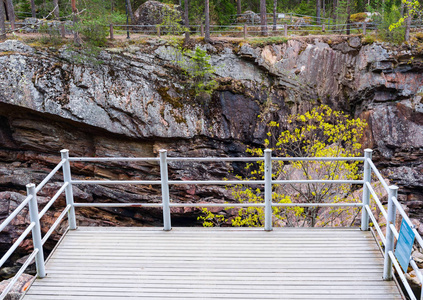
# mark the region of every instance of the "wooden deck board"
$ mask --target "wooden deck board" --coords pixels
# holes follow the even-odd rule
[[[270,233],[255,229],[229,229],[181,228],[167,232],[154,228],[83,228],[68,233],[46,264],[47,278],[35,280],[23,300],[45,300],[154,299],[403,299],[394,281],[387,282],[382,280],[383,261],[382,256],[371,234],[357,229],[276,229]]]

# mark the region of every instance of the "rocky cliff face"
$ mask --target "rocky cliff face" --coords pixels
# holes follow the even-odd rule
[[[7,41],[0,44],[0,190],[7,191],[1,193],[1,218],[5,217],[24,198],[21,194],[28,182],[39,183],[60,159],[59,150],[68,147],[72,156],[157,156],[160,148],[168,149],[171,156],[244,156],[246,146],[262,144],[266,131],[266,120],[282,121],[285,115],[323,103],[366,119],[369,123],[364,142],[365,146],[374,149],[375,160],[392,183],[401,185],[401,201],[409,207],[413,217],[422,221],[423,191],[423,104],[423,72],[422,55],[411,49],[391,49],[381,44],[362,45],[358,36],[333,40],[291,40],[284,44],[253,47],[247,44],[231,44],[203,45],[211,55],[218,77],[219,87],[212,97],[203,102],[192,100],[185,87],[183,74],[173,65],[172,48],[157,40],[120,49],[114,48],[102,52],[98,60],[87,59],[85,64],[77,63],[75,57],[81,55],[65,48],[59,50],[34,48],[17,41]],[[160,201],[160,189],[154,186],[74,186],[76,202],[151,202]],[[72,170],[74,178],[95,177],[109,179],[158,179],[158,164],[146,163],[85,164],[75,163]],[[140,209],[79,209],[78,216],[80,224],[124,225],[135,224],[160,224],[161,210],[144,208]],[[226,177],[228,171],[242,172],[244,166],[236,164],[192,164],[170,163],[170,176],[179,179],[205,179]],[[171,196],[174,201],[191,201],[201,199],[219,201],[230,199],[230,193],[223,188],[185,185],[172,187]],[[197,209],[175,209],[172,214],[173,224],[196,223]],[[56,190],[62,177],[59,173],[40,194],[43,204]],[[58,213],[52,210],[43,221],[45,225],[51,224]],[[10,231],[0,242],[8,243],[17,233]],[[24,211],[17,225],[28,217]],[[55,207],[63,206],[64,199],[60,198]]]

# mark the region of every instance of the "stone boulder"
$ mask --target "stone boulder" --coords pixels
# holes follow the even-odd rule
[[[31,283],[34,278],[35,277],[27,274],[22,274],[4,299],[7,300],[17,300],[21,299],[22,296],[29,287]],[[0,293],[6,288],[9,283],[11,279],[9,280],[5,280],[1,282],[0,283]]]
[[[253,24],[260,24],[260,15],[252,11],[245,11],[241,16],[237,17],[237,23]]]
[[[157,1],[149,0],[140,6],[134,13],[135,25],[155,25],[164,23],[165,18],[169,18],[174,21],[182,20],[182,13],[181,9],[179,5],[173,5],[162,3]]]

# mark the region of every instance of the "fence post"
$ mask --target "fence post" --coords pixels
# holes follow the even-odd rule
[[[114,34],[113,29],[114,31],[113,24],[110,24],[110,39],[113,40],[114,38]]]
[[[389,251],[393,251],[394,247],[394,236],[393,232],[390,227],[390,224],[393,224],[395,226],[396,211],[396,207],[393,202],[392,198],[397,197],[398,187],[391,185],[388,191],[388,209],[387,214],[388,218],[386,228],[386,237],[385,254],[384,261],[383,280],[392,280],[393,276],[392,271],[392,261],[389,255]]]
[[[167,150],[161,150],[159,151],[160,155],[160,162],[161,184],[162,196],[163,214],[164,230],[166,231],[170,231],[171,229],[170,207],[169,194],[168,176],[167,155]]]
[[[272,182],[271,184],[272,178],[272,169],[271,154],[272,150],[268,149],[264,149],[264,171],[265,187],[264,185],[265,193],[265,225],[264,229],[267,231],[271,231],[272,229]]]
[[[160,25],[157,25],[157,33],[158,37],[161,37],[161,34]]]
[[[76,229],[76,224],[75,211],[73,193],[71,181],[71,173],[69,159],[69,150],[65,149],[64,149],[60,151],[61,153],[61,157],[62,159],[66,159],[66,161],[63,166],[63,170],[64,182],[68,184],[66,188],[65,187],[66,203],[67,205],[71,205],[71,207],[68,213],[68,215],[69,229],[74,230]]]
[[[362,202],[363,206],[362,209],[361,226],[361,230],[365,231],[369,230],[369,215],[366,209],[365,210],[365,205],[369,205],[370,201],[370,195],[368,187],[367,188],[366,182],[371,182],[371,170],[370,165],[367,160],[368,159],[372,159],[372,150],[370,149],[365,149],[364,152],[365,162],[364,160],[363,182],[363,189]]]
[[[322,32],[325,32],[325,23],[322,23]]]
[[[290,24],[292,24],[292,13],[290,13]]]
[[[288,33],[288,28],[287,24],[284,24],[284,36],[287,37]]]
[[[364,21],[362,25],[363,27],[363,35],[366,35],[366,24]]]
[[[200,29],[200,36],[203,37],[204,35],[204,26],[205,25],[201,24]]]
[[[44,260],[43,246],[42,243],[41,230],[37,200],[37,197],[34,184],[26,184],[27,192],[28,196],[32,194],[32,198],[29,202],[30,221],[36,223],[32,230],[32,234],[33,244],[34,250],[38,248],[38,252],[35,257],[36,267],[37,271],[37,275],[39,278],[43,278],[46,276]]]
[[[246,39],[247,35],[247,26],[248,25],[244,24],[243,32],[244,36],[244,39]]]

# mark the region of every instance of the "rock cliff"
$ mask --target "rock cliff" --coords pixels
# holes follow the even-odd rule
[[[220,87],[207,101],[194,101],[185,88],[183,74],[173,63],[173,48],[160,40],[102,51],[99,58],[94,60],[65,47],[58,49],[39,49],[11,39],[0,44],[0,173],[1,218],[5,217],[24,198],[22,194],[28,182],[39,183],[60,159],[59,150],[68,147],[72,156],[157,156],[159,149],[168,149],[171,156],[244,156],[247,146],[262,144],[266,131],[266,121],[282,121],[285,115],[322,103],[366,119],[369,124],[363,143],[374,150],[375,161],[392,183],[400,185],[401,201],[409,207],[412,216],[417,220],[423,220],[423,104],[423,54],[412,48],[393,48],[378,43],[363,45],[359,37],[339,38],[333,41],[328,38],[293,40],[277,45],[255,46],[226,43],[202,46],[210,53]],[[145,202],[160,201],[160,189],[154,186],[74,186],[76,201],[85,202]],[[80,225],[123,225],[136,224],[153,225],[160,224],[161,210],[144,208],[140,209],[78,209],[78,217]],[[97,177],[107,179],[158,179],[158,164],[146,163],[85,164],[75,163],[72,170],[74,178]],[[243,172],[243,166],[216,163],[202,164],[170,163],[170,176],[179,179],[205,179],[226,177],[228,171]],[[201,199],[219,201],[230,199],[230,193],[224,188],[185,185],[172,187],[171,196],[174,201],[189,201]],[[195,223],[199,211],[195,209],[175,209],[172,213],[173,225]],[[40,194],[41,204],[57,190],[61,177],[59,173]],[[42,220],[45,226],[52,223],[58,213],[54,209]],[[0,241],[6,245],[18,233],[10,231]],[[27,216],[25,211],[16,225],[22,224]],[[65,200],[61,197],[55,207],[63,206]],[[79,63],[81,55],[85,63]]]

